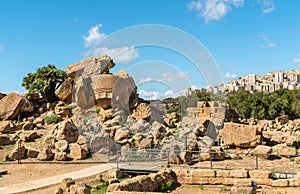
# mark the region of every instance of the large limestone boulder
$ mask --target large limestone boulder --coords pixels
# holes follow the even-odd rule
[[[220,130],[220,134],[219,134],[222,140],[222,145],[225,146],[231,146],[236,147],[247,148],[254,147],[261,143],[261,136],[258,131],[257,127],[253,126],[240,124],[230,123],[225,123],[223,129]]]
[[[112,95],[111,104],[115,115],[118,115],[119,121],[122,124],[126,122],[127,118],[131,113],[130,110],[136,106],[138,101],[137,88],[133,78],[127,74],[128,73],[124,70],[120,70],[118,74],[118,78],[115,83],[115,85],[112,91]]]
[[[73,143],[69,144],[69,146],[70,152],[69,157],[75,160],[80,160],[85,159],[87,154],[86,150],[82,148],[79,144],[75,143]]]
[[[47,161],[52,160],[54,155],[52,151],[50,150],[52,149],[46,148],[41,151],[40,152],[37,157],[38,160],[43,161]]]
[[[0,121],[0,133],[9,133],[13,131],[14,129],[10,121]]]
[[[99,75],[105,73],[109,73],[109,69],[115,66],[115,64],[111,58],[109,56],[105,55],[103,56],[102,56],[94,58],[93,57],[87,58],[79,62],[67,66],[66,71],[67,75],[73,80],[75,80],[75,78],[80,76],[89,77],[95,75]]]
[[[258,154],[258,156],[264,158],[268,158],[268,157],[272,152],[272,147],[263,145],[259,145],[257,146],[256,146],[254,150],[251,152],[254,154]]]
[[[9,145],[10,145],[15,143],[15,139],[9,134],[0,134],[0,146]]]
[[[279,144],[277,145],[272,147],[274,153],[279,154],[277,155],[287,156],[285,157],[293,156],[297,154],[297,150],[293,147],[290,147],[284,144]]]
[[[53,135],[55,138],[55,140],[65,140],[70,143],[76,142],[78,138],[79,134],[78,130],[75,124],[69,119],[59,123],[55,126],[53,133]]]
[[[40,135],[36,132],[38,131],[29,131],[27,132],[23,132],[20,137],[21,140],[25,142],[29,142],[34,140],[40,137]]]
[[[24,99],[18,94],[14,92],[11,93],[4,97],[0,100],[0,119],[3,120],[11,120],[16,119],[19,113],[20,113],[20,109]]]
[[[84,78],[86,77],[78,77],[74,85],[74,97],[73,102],[75,102],[80,108],[84,109],[88,109],[94,107],[95,103],[95,99],[94,90],[91,83],[92,83],[92,81],[90,77]]]
[[[72,98],[73,84],[73,80],[70,78],[68,78],[56,89],[55,94],[59,99],[64,101],[66,100],[70,102],[71,102]]]

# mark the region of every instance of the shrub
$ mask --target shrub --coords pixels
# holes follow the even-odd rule
[[[48,116],[47,115],[44,119],[44,121],[46,124],[57,123],[59,120],[60,122],[60,116],[59,116],[55,114],[52,115]]]

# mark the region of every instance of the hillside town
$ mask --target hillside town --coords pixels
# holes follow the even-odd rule
[[[239,77],[238,79],[232,80],[228,83],[217,86],[213,86],[206,89],[202,89],[202,90],[214,93],[214,94],[219,93],[223,93],[242,90],[246,90],[251,92],[256,91],[273,92],[279,89],[287,89],[291,90],[300,89],[300,67],[299,69],[283,71],[282,70],[278,71],[270,72],[262,76],[254,74],[249,74],[246,76]]]

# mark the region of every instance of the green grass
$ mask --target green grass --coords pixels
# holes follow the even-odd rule
[[[94,187],[90,188],[90,190],[91,194],[105,194],[107,190],[108,184],[108,182],[105,182],[100,185],[97,185],[99,186],[92,188]]]
[[[47,116],[44,118],[44,122],[48,124],[54,123],[58,123],[56,122],[60,121],[60,116],[59,116],[55,114],[49,116]]]
[[[78,106],[75,104],[70,104],[65,107],[70,111]]]

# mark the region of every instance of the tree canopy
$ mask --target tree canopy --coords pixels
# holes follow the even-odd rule
[[[55,91],[58,86],[65,80],[67,76],[65,71],[57,69],[54,64],[48,64],[47,66],[40,68],[34,73],[28,73],[23,79],[22,86],[26,88],[29,92],[30,93],[38,93],[42,95],[44,99],[51,102],[52,101],[56,100]]]
[[[299,117],[300,104],[299,103],[300,98],[300,94],[299,90],[293,90],[295,91],[285,89],[281,89],[275,91],[271,93],[267,93],[258,91],[251,93],[248,91],[241,91],[230,93],[227,98],[227,103],[231,108],[235,109],[241,118],[246,118],[246,119],[250,118],[263,119],[273,119],[281,115],[288,115],[292,118]]]

